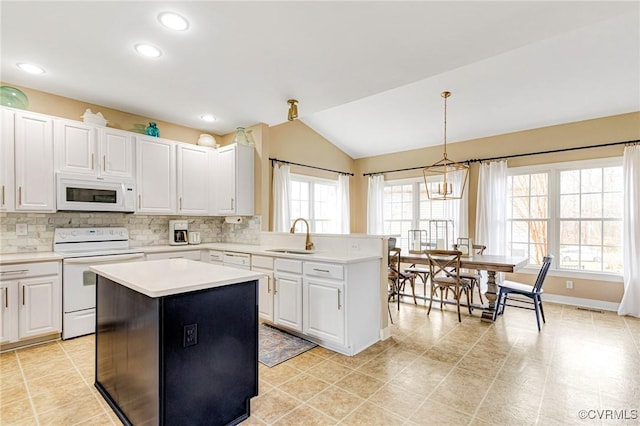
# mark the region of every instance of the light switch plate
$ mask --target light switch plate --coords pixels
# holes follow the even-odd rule
[[[28,229],[27,224],[16,224],[16,235],[19,236],[27,236],[28,234]]]

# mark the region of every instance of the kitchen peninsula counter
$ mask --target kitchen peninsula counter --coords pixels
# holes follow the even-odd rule
[[[257,362],[258,348],[257,281],[263,274],[184,259],[162,260],[91,266],[90,270],[97,274],[96,387],[125,424],[203,424],[216,425],[237,424],[250,415],[250,398],[258,394]]]
[[[379,259],[383,258],[381,253],[362,253],[358,251],[319,249],[304,254],[275,252],[274,249],[286,249],[301,252],[306,252],[303,248],[296,248],[291,245],[255,244],[227,243],[203,243],[195,245],[166,245],[139,247],[145,254],[156,253],[201,250],[214,250],[234,252],[273,257],[338,263],[345,264],[356,263]]]

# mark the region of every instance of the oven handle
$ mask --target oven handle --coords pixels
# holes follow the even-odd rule
[[[120,255],[94,256],[90,257],[69,258],[62,261],[66,264],[88,264],[111,263],[115,263],[120,261],[124,261],[144,258],[144,253],[136,253],[138,254]]]

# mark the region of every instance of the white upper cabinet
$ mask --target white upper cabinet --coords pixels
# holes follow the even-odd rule
[[[15,189],[14,178],[14,112],[10,110],[2,109],[0,117],[0,190],[0,211],[13,211],[15,206],[14,199]]]
[[[74,121],[66,120],[56,120],[55,127],[55,141],[56,167],[57,171],[96,175],[99,169],[96,164],[97,158],[96,139],[97,129],[93,126]]]
[[[53,118],[46,116],[32,113],[16,111],[14,116],[15,180],[15,211],[44,211],[51,212],[55,211],[55,190],[53,144]]]
[[[130,178],[135,178],[134,165],[135,142],[134,135],[130,132],[103,127],[99,129],[98,137],[99,135],[98,144],[100,157],[99,160],[101,165],[100,174],[103,176]]]
[[[215,182],[217,183],[216,196],[216,202],[219,215],[254,215],[254,147],[237,144],[233,144],[218,149],[217,167],[215,167]]]
[[[209,176],[210,164],[210,155],[211,149],[187,144],[177,144],[177,182],[178,214],[201,215],[209,215],[209,186],[211,180]]]
[[[56,167],[57,171],[84,174],[100,177],[111,177],[134,178],[134,141],[133,134],[129,132],[67,120],[56,120],[55,139]]]
[[[176,142],[149,136],[140,136],[137,141],[136,164],[138,199],[136,212],[141,213],[164,214],[176,214]],[[207,197],[205,192],[203,197]]]

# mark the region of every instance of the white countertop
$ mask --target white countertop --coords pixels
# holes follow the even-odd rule
[[[235,268],[227,267],[186,259],[177,258],[173,259],[110,264],[90,266],[90,270],[117,283],[153,298],[183,293],[260,279],[264,274]]]
[[[275,247],[267,245],[242,244],[232,243],[203,243],[196,245],[180,245],[176,246],[172,245],[157,246],[139,247],[144,253],[155,253],[176,251],[203,250],[215,250],[237,252],[266,256],[282,258],[289,258],[303,260],[308,260],[347,264],[379,259],[383,258],[380,254],[376,255],[368,253],[363,253],[355,251],[331,251],[315,250],[308,254],[282,253],[274,252],[268,250],[286,248],[301,251],[305,249],[298,247]]]
[[[13,264],[28,263],[39,262],[56,261],[60,261],[64,258],[58,254],[51,251],[52,252],[34,252],[20,253],[0,254],[0,264],[4,265]]]

